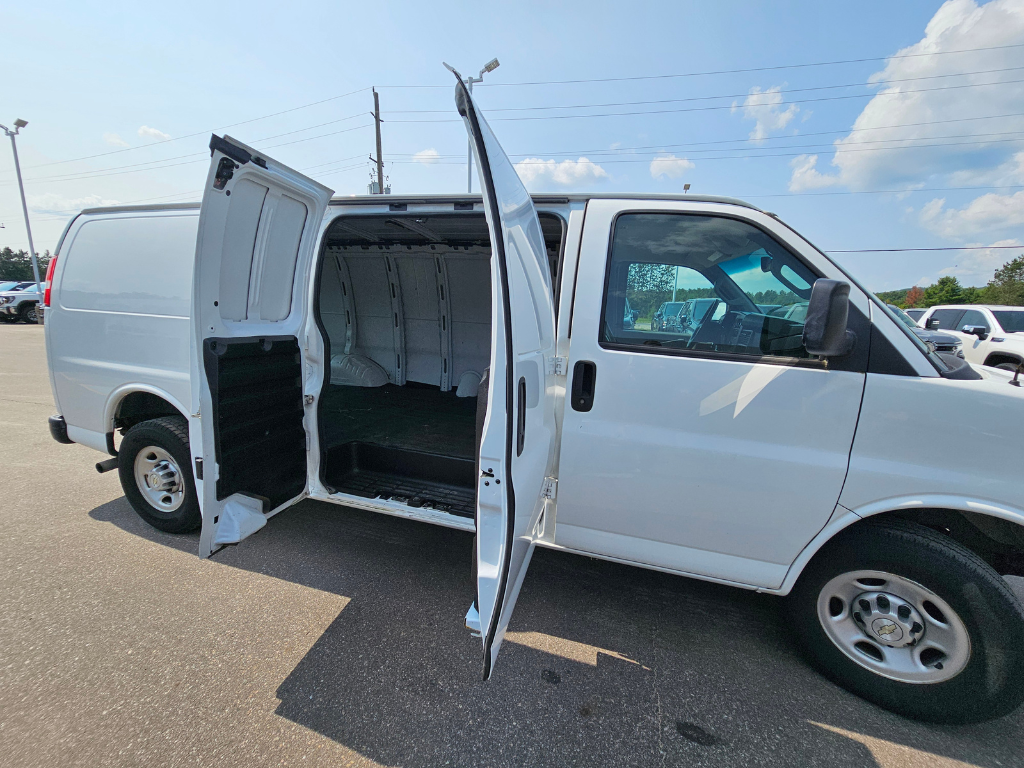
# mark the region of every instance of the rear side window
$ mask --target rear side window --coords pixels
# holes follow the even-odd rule
[[[603,344],[630,347],[639,352],[790,358],[806,358],[801,338],[811,289],[816,277],[804,263],[768,235],[752,225],[732,218],[686,214],[644,214],[625,214],[616,219],[609,258],[603,320],[599,338]],[[652,316],[664,301],[684,301],[676,323],[654,322]],[[634,311],[635,322],[624,323],[622,307],[627,300]]]
[[[934,311],[927,321],[928,329],[957,330],[960,318],[964,315],[964,309],[940,309]]]
[[[188,317],[190,313],[192,276],[199,216],[151,216],[121,217],[88,221],[79,229],[66,253],[61,258],[65,259],[60,285],[59,304],[65,308]]]

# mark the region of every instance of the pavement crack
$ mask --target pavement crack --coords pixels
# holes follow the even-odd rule
[[[651,666],[652,674],[652,682],[655,700],[657,719],[658,749],[660,757],[660,762],[663,767],[666,762],[666,754],[663,745],[663,723],[664,719],[662,709],[658,676],[657,647],[657,640],[659,625],[657,612],[652,631],[652,662]]]

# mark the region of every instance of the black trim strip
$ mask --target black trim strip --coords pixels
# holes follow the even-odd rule
[[[488,679],[491,671],[491,650],[502,610],[505,602],[514,534],[515,513],[516,509],[512,473],[512,438],[514,426],[514,381],[510,294],[502,224],[487,152],[481,135],[479,121],[472,100],[460,75],[455,73],[457,79],[456,94],[456,103],[459,113],[468,120],[476,150],[479,167],[487,192],[484,198],[494,231],[492,250],[501,280],[503,309],[505,318],[504,331],[506,346],[506,437],[505,444],[507,513],[505,548],[501,576],[496,598],[496,604],[484,637],[483,679]]]
[[[219,151],[223,154],[242,165],[247,164],[252,159],[252,155],[246,150],[215,134],[212,134],[209,145],[212,157],[215,151]],[[263,167],[266,167],[264,162]]]
[[[753,355],[705,350],[667,348],[637,344],[616,343],[599,341],[599,345],[602,349],[643,354],[651,354],[678,357],[696,358],[742,362],[757,364],[772,364],[790,367],[798,367],[820,369],[827,369],[831,367],[826,361],[818,358],[802,358],[766,355]]]

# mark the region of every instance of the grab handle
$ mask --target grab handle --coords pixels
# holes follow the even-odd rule
[[[575,410],[581,412],[589,412],[593,406],[596,383],[596,364],[591,361],[579,361],[574,364],[571,394],[571,407]]]

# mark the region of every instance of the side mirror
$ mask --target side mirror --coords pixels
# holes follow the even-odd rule
[[[961,328],[961,332],[970,335],[974,335],[980,340],[985,340],[988,336],[988,330],[983,326],[966,325]]]
[[[932,318],[927,321],[926,326],[925,326],[927,330],[935,330],[939,328],[940,322],[937,318]]]
[[[809,354],[822,357],[836,357],[845,355],[851,351],[856,340],[855,334],[847,330],[850,285],[845,282],[821,278],[816,280],[812,288],[803,331],[803,344]]]

